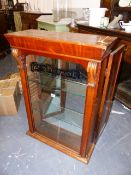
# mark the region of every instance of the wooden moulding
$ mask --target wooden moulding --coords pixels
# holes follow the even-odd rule
[[[61,144],[57,143],[54,141],[46,137],[40,135],[36,132],[30,133],[32,132],[28,131],[27,134],[28,135],[48,145],[68,155],[71,157],[76,159],[84,163],[88,163],[89,160],[91,156],[95,146],[95,144],[91,144],[93,145],[91,146],[89,151],[88,152],[87,156],[84,158],[83,158],[79,155],[78,154],[78,153],[66,147]]]

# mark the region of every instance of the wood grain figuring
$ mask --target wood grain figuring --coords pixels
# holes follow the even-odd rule
[[[106,121],[102,111],[104,111],[108,93],[109,104],[107,107],[108,112],[106,116],[106,119],[109,117],[109,112],[111,108],[112,98],[113,93],[115,88],[116,80],[121,60],[121,55],[123,51],[122,47],[114,51],[115,45],[117,41],[116,37],[103,36],[99,35],[68,33],[53,32],[34,30],[26,30],[28,31],[23,31],[6,34],[5,36],[10,43],[12,49],[12,53],[17,62],[20,72],[22,83],[27,114],[29,126],[28,136],[29,135],[75,158],[83,162],[88,162],[93,150],[100,131],[99,128],[106,125],[107,119]],[[57,128],[53,126],[47,124],[43,126],[44,128],[40,129],[39,126],[43,121],[42,116],[39,109],[39,112],[34,111],[31,97],[39,99],[40,91],[41,87],[28,82],[27,70],[29,74],[30,69],[28,65],[30,61],[35,61],[38,57],[32,56],[29,62],[26,60],[27,56],[32,54],[42,56],[46,56],[47,58],[58,59],[69,62],[76,63],[82,65],[86,72],[88,78],[87,79],[86,95],[85,104],[83,124],[82,131],[82,136],[79,136],[64,129],[60,130],[65,134],[63,138],[61,133],[59,138],[60,138],[59,144],[56,138],[57,134]],[[61,101],[61,105],[64,106],[65,104],[64,100],[66,94],[60,94],[64,97]],[[36,96],[34,96],[34,91],[31,91],[30,86],[33,86],[32,90],[36,89]],[[108,67],[109,63],[112,71],[108,71]],[[63,62],[61,66],[65,66],[65,63]],[[105,83],[109,81],[108,85],[109,87],[107,89],[107,83]],[[111,65],[109,60],[113,60]],[[36,106],[39,107],[39,102]],[[45,101],[49,99],[44,98]],[[51,131],[50,128],[54,128]]]
[[[27,49],[27,45],[30,52],[32,50],[39,52],[38,51],[45,53],[44,52],[55,54],[59,54],[73,56],[81,57],[80,59],[86,60],[87,54],[89,58],[98,60],[102,59],[103,55],[104,54],[106,49],[110,46],[110,44],[116,40],[116,38],[96,35],[84,35],[72,33],[64,32],[55,32],[31,30],[26,30],[28,31],[13,32],[15,33],[6,34],[6,37],[10,43],[12,47],[16,47],[22,50],[23,50]]]

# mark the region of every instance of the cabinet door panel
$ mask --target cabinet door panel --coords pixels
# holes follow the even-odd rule
[[[35,127],[35,131],[42,135],[51,139],[58,143],[62,144],[65,146],[78,152],[80,151],[81,139],[84,114],[84,110],[86,94],[86,87],[87,77],[85,72],[81,65],[70,62],[66,62],[58,59],[53,59],[44,57],[34,56],[32,60],[32,56],[27,56],[27,68],[28,82],[30,94],[31,103]]]

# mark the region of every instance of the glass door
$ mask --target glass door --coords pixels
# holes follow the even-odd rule
[[[33,116],[34,121],[35,125],[35,131],[40,134],[53,140],[56,142],[61,144],[75,151],[79,152],[80,150],[82,131],[85,104],[87,81],[87,77],[86,73],[84,69],[81,65],[70,62],[63,61],[59,59],[53,59],[45,57],[36,56],[28,55],[27,58],[27,72],[29,89]]]

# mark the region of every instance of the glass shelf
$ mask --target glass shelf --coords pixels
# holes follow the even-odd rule
[[[70,79],[64,78],[60,76],[53,76],[47,73],[39,73],[40,76],[38,76],[42,78],[40,83],[40,79],[34,78],[34,76],[33,75],[29,76],[28,75],[29,80],[35,81],[42,84],[47,83],[43,81],[42,83],[42,80],[45,80],[45,76],[47,80],[49,78],[56,79],[57,80],[58,79],[63,81],[72,82],[76,84],[83,85],[87,85],[86,82],[86,80],[82,80],[81,81],[77,79]],[[84,78],[86,79],[86,77]]]
[[[32,106],[32,111],[34,118],[36,129],[37,132],[59,143],[63,144],[68,147],[74,150],[79,152],[81,140],[83,122],[84,112],[84,108],[85,98],[71,94],[66,93],[66,99],[64,100],[64,104],[60,101],[62,101],[62,96],[52,96],[52,94],[48,92],[43,92],[42,90],[42,93],[38,100],[32,98],[31,102]],[[40,121],[37,123],[38,119]]]
[[[59,76],[55,77],[51,76],[48,74],[44,74],[42,78],[38,79],[34,79],[33,77],[29,77],[28,80],[30,82],[37,83],[35,84],[40,84],[42,89],[45,91],[49,92],[57,96],[57,95],[59,96],[61,92],[62,91],[68,93],[74,94],[75,95],[84,97],[86,96],[86,92],[87,84],[85,83],[80,82],[72,80],[66,79],[64,79]]]
[[[71,109],[69,110],[74,110],[74,112],[76,112],[80,114],[80,115],[83,114],[84,109],[83,107],[85,102],[85,98],[82,96],[78,96],[71,93],[62,93],[58,95],[52,94],[52,93],[48,91],[43,91],[43,89],[41,93],[39,93],[39,98],[32,98],[32,106],[35,110],[39,110],[40,111],[42,115],[46,115],[46,116],[51,113],[58,111],[61,111],[65,109],[63,108]],[[63,100],[63,104],[62,102]],[[45,112],[46,110],[46,114]]]
[[[58,106],[52,102],[51,102],[47,109],[46,114],[41,110],[37,108],[35,104],[32,104],[32,108],[35,114],[35,111],[39,112],[41,116],[41,123],[46,122],[69,131],[76,134],[77,135],[81,136],[82,132],[82,126],[83,118],[83,114],[78,112],[71,109],[66,108]]]

